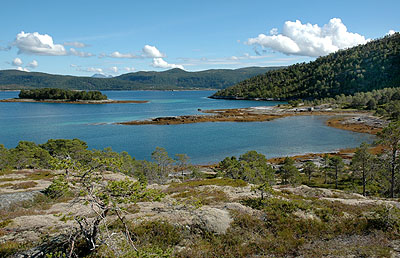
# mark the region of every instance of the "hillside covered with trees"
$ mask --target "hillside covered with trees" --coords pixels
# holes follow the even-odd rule
[[[252,99],[256,98],[269,99],[316,99],[320,98],[333,97],[340,94],[351,95],[358,92],[364,92],[391,87],[398,87],[400,84],[400,33],[395,34],[379,39],[371,41],[369,43],[344,50],[341,50],[308,63],[301,63],[290,66],[280,70],[270,71],[263,75],[259,75],[243,81],[236,85],[220,91],[213,95],[214,98],[237,98]]]
[[[209,70],[197,72],[189,72],[179,69],[175,69],[159,72],[138,72],[125,74],[111,78],[104,78],[82,77],[63,75],[56,75],[34,72],[26,72],[14,70],[0,70],[0,90],[13,90],[39,88],[53,88],[83,90],[153,90],[176,89],[222,89],[246,79],[266,72],[280,67],[249,67],[233,70],[227,69]]]

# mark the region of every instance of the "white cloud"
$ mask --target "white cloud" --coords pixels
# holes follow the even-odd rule
[[[83,48],[88,46],[84,43],[79,42],[75,41],[73,42],[64,42],[64,44],[62,45],[67,46],[71,46],[77,48]]]
[[[132,58],[130,59],[137,58],[141,58],[141,57],[134,54],[128,53],[124,54],[117,51],[113,52],[113,53],[109,55],[109,57],[118,58]]]
[[[166,56],[166,55],[160,52],[155,46],[145,45],[142,49],[142,53],[140,54],[126,53],[122,53],[118,51],[116,51],[108,55],[104,54],[104,53],[99,55],[99,58],[102,58],[108,56],[108,57],[117,58],[137,59],[142,58],[161,58]]]
[[[92,72],[103,73],[103,69],[102,68],[98,68],[90,67],[88,69],[87,67],[84,71],[88,72]]]
[[[75,70],[80,72],[97,73],[104,74],[102,68],[97,68],[93,67],[83,68],[79,65],[73,64],[69,65],[74,68],[76,68]]]
[[[270,35],[277,35],[278,33],[278,29],[276,28],[272,28],[270,31]]]
[[[13,44],[19,49],[19,53],[31,54],[42,55],[47,55],[56,56],[67,55],[67,51],[65,49],[63,45],[58,44],[54,44],[52,37],[46,34],[42,35],[37,32],[31,33],[25,33],[23,30],[21,33],[17,34],[16,38]]]
[[[172,64],[167,63],[166,61],[161,58],[153,58],[152,66],[158,68],[177,68],[184,69],[184,67],[182,65]]]
[[[19,66],[18,68],[17,66],[17,70],[26,72],[30,72],[27,68],[23,68]]]
[[[35,60],[34,60],[28,64],[28,67],[33,68],[33,69],[37,67],[38,66],[38,62]]]
[[[90,57],[94,56],[94,54],[87,52],[79,51],[73,48],[70,48],[69,53],[71,55],[82,57]]]
[[[273,29],[269,32],[273,35],[269,36],[261,34],[254,38],[249,38],[246,43],[249,45],[257,45],[275,50],[285,54],[307,56],[315,57],[325,55],[336,51],[340,49],[348,48],[359,44],[363,44],[368,41],[360,34],[348,32],[346,27],[339,18],[334,18],[320,28],[317,24],[313,25],[309,23],[303,25],[298,19],[294,22],[290,21],[286,21],[283,27],[281,34],[274,35],[273,33],[278,32]]]
[[[392,35],[397,32],[394,30],[389,30],[387,34],[385,35]]]
[[[114,73],[118,73],[118,68],[115,66],[111,67],[110,70]]]
[[[23,63],[21,59],[17,57],[18,58],[16,58],[12,61],[12,65],[15,66],[21,66]]]
[[[155,46],[145,45],[142,50],[144,54],[145,57],[154,58],[161,58],[166,56],[158,50]]]
[[[135,70],[135,68],[133,67],[124,67],[124,70],[128,72],[131,72]]]

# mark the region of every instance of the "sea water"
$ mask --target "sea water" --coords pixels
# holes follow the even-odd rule
[[[101,149],[109,147],[118,152],[126,151],[137,159],[151,159],[151,154],[156,147],[164,147],[172,158],[175,154],[186,153],[194,164],[208,164],[217,162],[228,156],[238,156],[250,150],[255,150],[264,154],[268,157],[288,156],[292,155],[315,152],[329,152],[344,148],[356,147],[363,142],[373,142],[374,136],[342,130],[326,126],[325,122],[328,117],[322,116],[304,116],[288,117],[266,122],[216,122],[175,125],[117,125],[112,123],[117,122],[147,119],[162,116],[171,116],[200,114],[199,110],[212,109],[239,108],[276,105],[280,102],[209,99],[214,91],[104,91],[108,98],[116,100],[146,100],[150,102],[143,104],[101,104],[97,105],[46,103],[0,103],[0,143],[9,148],[13,148],[22,140],[43,143],[49,139],[66,138],[70,139],[77,138],[87,142],[90,148]],[[0,92],[0,99],[17,97],[19,92]]]

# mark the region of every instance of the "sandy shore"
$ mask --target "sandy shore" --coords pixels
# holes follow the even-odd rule
[[[24,99],[20,99],[17,98],[13,99],[6,99],[0,100],[0,102],[12,102],[33,103],[53,103],[74,104],[115,104],[134,103],[139,104],[144,103],[148,103],[149,101],[128,100],[109,100],[111,99],[105,100],[79,100],[75,101],[59,100],[54,100],[48,99],[44,100]]]

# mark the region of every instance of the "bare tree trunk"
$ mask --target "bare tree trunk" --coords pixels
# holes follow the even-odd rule
[[[335,170],[335,189],[338,189],[338,167],[336,167]]]
[[[366,196],[366,176],[365,169],[365,165],[363,162],[362,167],[362,174],[363,172],[362,176],[363,178],[362,177],[363,189],[363,196]]]
[[[394,148],[392,152],[392,156],[391,173],[391,181],[390,194],[391,198],[394,198],[394,192],[395,176],[395,171],[396,163],[395,165],[396,160],[397,148]]]

